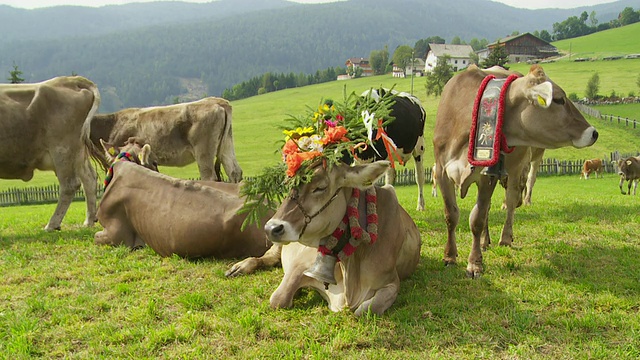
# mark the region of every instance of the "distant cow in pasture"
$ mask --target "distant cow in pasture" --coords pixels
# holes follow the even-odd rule
[[[517,176],[509,176],[507,190],[507,213],[500,240],[500,245],[510,245],[513,240],[513,224],[515,208],[521,197],[520,174],[531,159],[528,147],[553,148],[572,146],[580,148],[592,145],[598,139],[598,133],[584,118],[560,87],[549,80],[541,66],[533,65],[527,75],[512,72],[496,67],[484,70],[472,65],[465,71],[455,76],[445,85],[438,109],[433,140],[437,180],[445,207],[445,218],[448,232],[444,255],[445,265],[457,263],[456,229],[460,214],[454,191],[456,185],[460,185],[460,195],[464,199],[471,184],[476,183],[478,188],[476,204],[471,212],[469,221],[473,239],[467,267],[467,275],[474,278],[480,276],[483,271],[482,249],[481,242],[486,225],[493,192],[498,181],[492,177],[480,174],[484,167],[470,165],[468,158],[470,137],[474,107],[481,85],[492,78],[509,80],[510,85],[501,87],[500,98],[504,100],[502,120],[502,133],[506,142],[505,146],[512,147],[512,152],[504,155],[504,168],[508,174],[517,174]],[[488,232],[484,236],[484,247],[488,246],[490,240]]]
[[[88,122],[95,115],[100,103],[100,96],[97,86],[88,79],[78,76],[62,76],[38,83],[24,84],[0,84],[0,179],[21,179],[25,181],[31,180],[35,170],[54,170],[60,185],[60,195],[54,213],[45,227],[47,231],[58,230],[76,192],[82,183],[86,198],[87,208],[84,226],[93,226],[96,220],[96,192],[97,188],[96,175],[83,144],[83,137],[88,137]]]
[[[95,243],[103,245],[124,245],[134,249],[147,245],[163,257],[174,255],[190,258],[212,257],[220,259],[262,256],[271,245],[261,227],[267,219],[257,226],[247,226],[244,231],[240,229],[247,214],[238,214],[238,210],[244,205],[244,199],[239,194],[240,184],[205,181],[194,181],[177,179],[146,169],[146,164],[154,164],[149,159],[149,153],[143,151],[150,145],[144,145],[141,152],[140,163],[129,161],[114,161],[109,172],[111,176],[98,209],[98,220],[105,229],[95,234]]]
[[[423,160],[423,155],[425,150],[424,141],[424,129],[426,118],[426,113],[420,102],[416,97],[404,92],[392,91],[394,102],[391,106],[390,115],[396,119],[383,128],[397,147],[398,153],[404,164],[413,157],[415,168],[418,192],[417,210],[423,211],[425,205],[423,193],[423,188],[425,180]],[[382,140],[378,140],[374,142],[374,149],[370,147],[358,154],[358,158],[363,161],[372,160],[392,160]],[[389,89],[371,89],[362,93],[361,97],[368,97],[377,101],[388,93]],[[394,184],[396,174],[395,169],[390,168],[386,175],[385,184]],[[377,137],[377,130],[373,130],[373,137]]]
[[[640,156],[632,156],[624,159],[620,159],[617,163],[618,169],[618,173],[620,177],[619,187],[622,194],[626,194],[631,195],[631,187],[633,183],[633,195],[636,195],[636,191],[640,177]],[[626,180],[628,183],[628,188],[627,193],[623,189],[623,185]]]
[[[220,162],[231,182],[239,182],[242,177],[242,171],[236,159],[232,133],[232,107],[228,101],[222,98],[208,97],[197,101],[164,106],[124,109],[114,113],[95,115],[91,121],[90,130],[91,142],[93,143],[92,156],[101,163],[106,170],[110,165],[101,150],[100,139],[112,144],[121,144],[131,137],[142,137],[151,147],[158,160],[159,165],[172,166],[185,166],[195,161],[198,165],[201,179],[220,181],[221,177],[219,166]]]
[[[300,288],[307,287],[315,289],[327,301],[332,312],[349,308],[359,317],[369,311],[380,315],[393,304],[399,291],[400,281],[415,271],[420,255],[420,233],[412,219],[398,202],[394,189],[390,186],[371,188],[370,184],[385,173],[389,167],[389,161],[378,161],[371,163],[352,166],[338,165],[331,168],[315,166],[311,181],[293,189],[270,220],[265,224],[265,231],[274,245],[261,259],[249,258],[235,265],[227,274],[237,274],[240,269],[252,268],[256,263],[274,263],[276,258],[280,256],[284,272],[283,280],[271,297],[270,304],[272,308],[291,308],[294,296]],[[359,196],[360,217],[366,216],[364,208],[372,209],[368,201],[373,201],[377,210],[377,240],[372,237],[372,243],[364,242],[355,248],[353,253],[343,258],[332,268],[337,284],[327,284],[304,274],[315,263],[320,239],[330,237],[347,212],[347,205],[352,196]],[[316,214],[309,220],[304,214]],[[367,209],[366,217],[371,217]]]
[[[584,161],[582,170],[580,178],[589,179],[591,173],[595,173],[597,179],[599,174],[601,178],[603,170],[604,172],[603,161],[600,159],[592,159]]]

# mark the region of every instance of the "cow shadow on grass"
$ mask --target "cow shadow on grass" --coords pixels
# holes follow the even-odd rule
[[[67,225],[60,231],[47,232],[41,229],[32,229],[21,231],[3,231],[0,235],[0,249],[11,247],[16,244],[22,244],[38,242],[39,243],[52,243],[70,241],[76,241],[80,240],[89,242],[93,244],[93,238],[95,233],[100,230],[98,227],[88,228],[81,225]]]

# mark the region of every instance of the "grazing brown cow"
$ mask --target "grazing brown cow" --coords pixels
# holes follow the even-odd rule
[[[319,166],[315,167],[311,182],[294,189],[265,226],[265,230],[272,242],[284,244],[281,248],[281,257],[284,274],[282,281],[271,297],[270,304],[272,308],[288,308],[292,306],[293,297],[300,288],[310,287],[316,290],[327,300],[332,311],[339,311],[349,307],[358,316],[371,312],[380,315],[391,306],[397,297],[400,281],[415,272],[420,254],[420,234],[413,220],[400,205],[392,186],[376,187],[377,227],[377,242],[360,244],[351,255],[345,257],[334,266],[334,273],[337,285],[327,285],[303,273],[314,265],[320,240],[331,236],[342,220],[355,188],[366,189],[389,168],[389,161],[379,161],[370,164],[353,166],[337,165],[329,169]],[[362,192],[358,207],[361,224],[365,222],[365,208],[371,209]],[[275,244],[268,257],[272,261],[279,253]],[[247,259],[243,263],[256,261]],[[309,218],[305,214],[315,214]]]
[[[100,102],[99,92],[95,84],[86,78],[78,76],[62,76],[38,83],[26,84],[0,84],[0,179],[21,179],[25,181],[31,180],[35,170],[54,170],[60,185],[60,196],[54,213],[45,227],[46,231],[59,230],[63,219],[76,192],[82,183],[87,201],[87,210],[84,226],[92,226],[96,220],[96,174],[92,167],[83,144],[83,134],[88,137],[88,122],[98,109]]]
[[[493,192],[497,182],[490,176],[481,175],[482,167],[471,166],[468,161],[471,126],[478,89],[488,75],[493,75],[497,78],[505,78],[511,73],[501,68],[482,70],[472,65],[465,71],[457,75],[446,84],[439,105],[433,139],[436,164],[437,179],[445,207],[445,217],[448,233],[444,257],[445,264],[455,264],[457,260],[456,229],[459,219],[459,211],[454,191],[456,185],[460,185],[461,198],[465,197],[471,184],[476,183],[478,187],[476,204],[470,214],[470,225],[473,236],[473,243],[467,264],[467,274],[472,277],[478,277],[483,271],[481,240],[485,228]],[[505,101],[502,132],[508,146],[515,147],[512,153],[504,155],[504,167],[509,174],[521,174],[524,166],[531,161],[528,147],[553,148],[565,146],[584,147],[592,145],[597,139],[598,133],[583,117],[559,86],[549,80],[541,67],[534,64],[526,76],[518,74],[501,96]],[[519,183],[520,176],[509,176],[507,190],[507,214],[500,241],[500,245],[510,245],[513,240],[513,218],[515,209],[521,195]],[[486,247],[490,242],[488,232],[483,239]]]
[[[640,156],[632,156],[627,158],[618,160],[617,167],[618,165],[618,173],[620,177],[619,187],[622,194],[627,194],[631,195],[631,187],[633,183],[633,195],[636,195],[636,191],[640,177]],[[624,192],[623,187],[624,181],[628,181],[628,189],[627,193]]]
[[[197,101],[173,105],[144,108],[129,108],[114,113],[97,115],[91,120],[91,141],[94,145],[92,156],[98,160],[105,169],[110,165],[101,150],[99,140],[103,139],[110,144],[122,144],[130,137],[141,137],[150,145],[158,159],[159,165],[174,166],[185,166],[195,161],[198,165],[201,180],[221,180],[218,164],[221,162],[227,175],[232,182],[239,182],[242,177],[242,171],[236,159],[232,134],[232,108],[229,102],[221,98],[209,97]]]
[[[237,215],[238,210],[244,205],[244,199],[238,195],[240,184],[205,181],[199,182],[176,179],[150,170],[131,162],[123,161],[115,161],[112,167],[112,177],[98,208],[98,220],[105,229],[95,234],[95,244],[118,245],[123,244],[133,249],[146,244],[161,256],[177,255],[190,258],[211,257],[220,258],[238,258],[263,255],[271,245],[260,226],[248,226],[241,232],[241,226],[247,214]]]
[[[592,160],[587,160],[583,163],[583,167],[580,178],[589,179],[590,173],[596,173],[596,180],[599,174],[601,178],[603,170],[604,172],[603,161],[600,159],[590,159]]]

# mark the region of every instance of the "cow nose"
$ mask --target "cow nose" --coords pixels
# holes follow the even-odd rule
[[[592,136],[593,141],[595,142],[598,138],[599,134],[598,134],[597,130],[594,129]]]
[[[285,232],[285,228],[283,224],[281,223],[275,223],[267,222],[267,223],[264,228],[266,233],[270,239],[277,239],[281,238],[284,234]]]

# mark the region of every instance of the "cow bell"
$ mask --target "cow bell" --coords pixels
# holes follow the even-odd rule
[[[325,288],[328,288],[328,284],[337,284],[334,274],[335,265],[337,261],[337,257],[332,255],[323,255],[322,253],[318,253],[314,263],[312,267],[302,273],[307,276],[315,279],[325,284]]]
[[[481,175],[485,175],[494,178],[501,179],[508,175],[504,167],[504,156],[501,152],[499,155],[498,161],[495,165],[486,167],[481,170]]]

